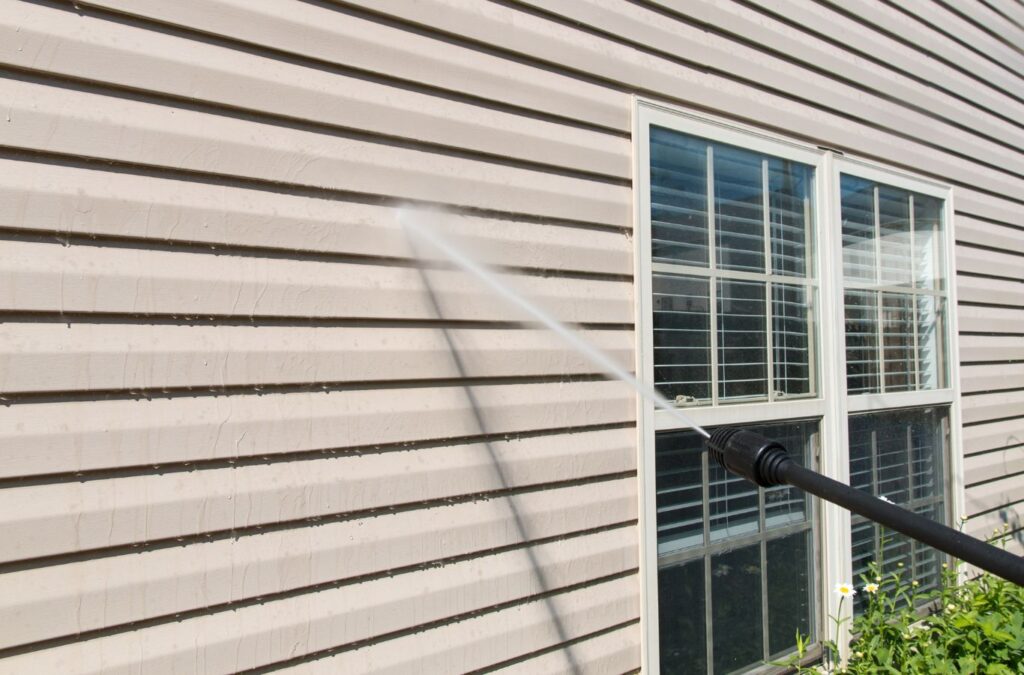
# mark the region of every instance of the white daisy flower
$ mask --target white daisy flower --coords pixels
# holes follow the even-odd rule
[[[840,583],[836,585],[835,590],[838,594],[844,598],[850,598],[856,595],[856,591],[852,585],[848,583]]]
[[[869,583],[864,586],[864,591],[868,593],[873,594],[877,592],[880,586],[876,583]]]

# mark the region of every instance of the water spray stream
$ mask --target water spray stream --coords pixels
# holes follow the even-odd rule
[[[605,375],[629,385],[642,397],[667,413],[681,423],[693,429],[705,438],[710,438],[710,434],[686,415],[653,388],[641,382],[604,352],[591,344],[568,326],[553,317],[509,286],[490,268],[476,260],[419,218],[417,213],[409,209],[401,209],[398,214],[398,222],[415,240],[424,243],[442,255],[459,268],[474,276],[507,302],[530,315],[536,322],[550,330],[594,365]]]

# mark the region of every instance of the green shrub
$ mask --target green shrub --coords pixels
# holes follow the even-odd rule
[[[907,582],[902,567],[888,575],[882,575],[873,563],[859,590],[867,595],[864,613],[853,620],[849,659],[833,672],[861,675],[885,673],[898,674],[1003,675],[1024,674],[1024,589],[987,573],[958,585],[956,571],[944,564],[939,587],[927,593],[918,593],[916,582]],[[798,667],[807,651],[808,640],[797,635],[797,653],[788,661],[774,665],[788,665],[805,674],[827,672],[819,666]],[[837,664],[836,641],[824,642],[825,663]],[[835,634],[845,619],[832,618]],[[840,605],[857,591],[847,588]]]

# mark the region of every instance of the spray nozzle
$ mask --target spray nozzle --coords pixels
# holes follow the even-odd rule
[[[780,485],[785,482],[779,474],[780,467],[791,461],[785,448],[779,443],[751,431],[735,428],[719,428],[714,431],[706,441],[708,449],[722,467],[762,487]]]

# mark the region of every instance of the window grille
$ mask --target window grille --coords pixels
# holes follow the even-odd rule
[[[813,213],[813,166],[709,141],[653,125],[650,131],[650,204],[654,310],[654,364],[656,385],[667,397],[691,404],[765,400],[813,395],[815,391],[813,309],[816,287],[808,254]]]

